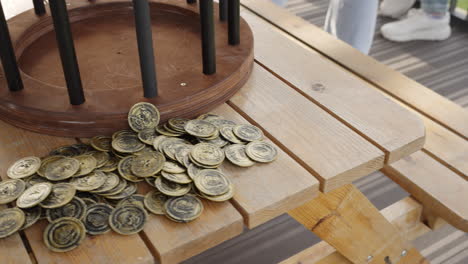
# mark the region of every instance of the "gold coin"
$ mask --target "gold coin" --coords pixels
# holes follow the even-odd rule
[[[181,196],[189,192],[191,188],[192,187],[188,184],[180,184],[169,181],[166,180],[161,177],[157,177],[155,181],[155,185],[158,190],[166,195],[171,196]]]
[[[108,152],[110,152],[112,148],[111,143],[112,143],[112,139],[111,137],[101,136],[96,136],[91,139],[90,143],[93,148],[99,151]]]
[[[168,120],[168,124],[169,128],[170,128],[180,133],[185,133],[185,128],[184,130],[185,125],[189,120],[190,119],[182,118],[173,118]]]
[[[170,146],[174,144],[189,144],[189,142],[183,139],[179,138],[166,138],[165,140],[161,141],[159,145],[158,146],[158,150],[162,153],[166,152],[164,151],[165,147],[166,149]]]
[[[124,206],[122,205],[132,204],[140,206],[144,208],[144,202],[145,196],[143,195],[137,194],[133,194],[121,200],[117,203],[117,207]]]
[[[79,191],[90,191],[95,190],[104,185],[104,184],[106,180],[106,176],[105,178],[102,173],[98,172],[94,172],[86,176],[80,177],[75,177],[69,182]]]
[[[81,176],[86,175],[90,173],[95,169],[96,169],[97,163],[97,161],[93,156],[89,155],[81,155],[79,156],[75,156],[74,159],[78,160],[80,164],[80,166],[78,172],[73,176]]]
[[[189,145],[183,142],[174,142],[176,143],[168,144],[164,144],[164,154],[168,157],[173,160],[177,160],[176,155],[178,152],[183,151],[190,151],[192,147],[192,145]]]
[[[98,235],[106,233],[110,231],[109,218],[113,210],[113,207],[107,204],[101,203],[96,203],[98,204],[90,205],[87,209],[87,211],[84,217],[83,223],[84,223],[87,233],[91,235]]]
[[[77,150],[77,155],[82,155],[88,152],[93,150],[93,148],[89,145],[81,143],[80,143],[69,146]]]
[[[27,188],[38,183],[42,183],[49,182],[47,179],[36,174],[32,176],[24,179],[25,182],[27,186]]]
[[[255,165],[255,162],[250,159],[246,154],[246,146],[241,144],[234,144],[229,146],[224,149],[226,157],[230,162],[238,166],[243,167],[249,167]]]
[[[88,207],[92,205],[96,204],[98,203],[94,200],[90,198],[81,198],[85,203],[87,207]]]
[[[51,151],[49,155],[52,156],[65,156],[70,157],[75,156],[80,154],[79,150],[76,148],[72,146],[62,146],[55,150]]]
[[[197,174],[203,169],[199,167],[192,163],[192,165],[191,163],[187,169],[187,173],[192,180],[194,180],[195,179]]]
[[[99,188],[92,191],[90,192],[99,194],[101,193],[105,193],[108,192],[118,186],[120,182],[121,182],[119,177],[116,174],[112,173],[106,173],[98,171],[94,172],[102,175],[100,176],[105,178],[105,183],[100,187]]]
[[[201,141],[204,140],[208,141],[213,140],[217,138],[219,138],[220,134],[219,129],[217,129],[213,135],[209,137],[205,137],[203,138],[201,137],[197,138]]]
[[[155,129],[159,123],[160,119],[160,114],[157,108],[153,104],[144,102],[141,102],[134,105],[130,110],[128,116],[128,122],[130,126],[135,132],[139,132],[146,129]]]
[[[75,195],[76,191],[75,187],[71,184],[67,183],[57,183],[52,186],[52,190],[45,200],[43,200],[40,204],[41,207],[49,209],[56,208],[63,206],[71,201]]]
[[[111,214],[109,221],[111,228],[116,232],[123,235],[130,235],[135,234],[139,232],[143,229],[148,217],[146,210],[142,207],[137,205],[132,204],[128,204],[120,207],[115,208]]]
[[[110,155],[106,152],[96,151],[92,151],[85,154],[93,156],[96,160],[97,161],[96,168],[100,168],[106,165],[106,164],[109,160],[110,159]]]
[[[268,142],[262,141],[256,141],[249,143],[246,147],[245,152],[251,159],[256,161],[265,163],[274,161],[277,157],[278,156],[278,152],[275,146]]]
[[[64,157],[49,164],[45,172],[45,177],[50,180],[53,181],[58,181],[67,179],[73,176],[77,173],[80,168],[80,163],[77,159],[66,157]]]
[[[36,173],[39,169],[41,165],[41,159],[37,157],[26,157],[17,161],[8,169],[7,173],[8,177],[12,178],[13,179],[19,179],[28,177]]]
[[[37,174],[43,177],[45,177],[45,170],[46,170],[48,165],[53,162],[58,160],[66,156],[50,156],[43,159],[42,160],[41,165],[37,172]]]
[[[215,196],[219,196],[224,194],[228,192],[231,184],[230,180],[222,173],[220,171],[211,169],[206,169],[200,171],[197,175],[194,180],[195,185],[199,191],[206,195]]]
[[[116,194],[112,195],[105,195],[106,199],[118,200],[126,198],[136,193],[138,187],[136,183],[130,182],[128,182],[125,187],[122,191]]]
[[[0,204],[6,204],[15,200],[25,191],[26,187],[26,183],[23,181],[19,179],[11,179],[9,180],[5,180],[0,182]]]
[[[203,143],[209,143],[217,146],[221,148],[225,147],[229,142],[218,136],[216,138],[209,140],[204,139],[200,139],[200,142]]]
[[[153,190],[145,195],[144,200],[144,204],[146,208],[147,209],[152,213],[158,215],[165,215],[164,204],[167,200],[169,197],[162,193],[157,190]]]
[[[33,225],[40,219],[42,213],[42,209],[40,206],[36,206],[28,209],[23,209],[23,211],[25,215],[25,221],[22,227],[21,226],[21,230],[23,230]]]
[[[143,143],[151,145],[153,144],[154,140],[158,135],[153,127],[152,129],[147,129],[143,130],[138,133],[138,137]]]
[[[149,177],[157,174],[163,167],[166,159],[165,159],[164,155],[158,152],[154,152],[152,153],[144,154],[137,157],[133,159],[133,163],[131,165],[131,171],[136,175],[140,177]]]
[[[207,114],[203,114],[197,117],[197,119],[207,121],[209,121],[217,119],[222,119],[222,117],[218,115],[210,113],[205,113]]]
[[[10,208],[6,209],[0,210],[0,238],[4,238],[9,236],[20,230],[23,225],[25,221],[25,216],[24,212],[20,209],[16,208]]]
[[[168,138],[167,136],[161,135],[159,136],[158,136],[154,139],[153,143],[152,143],[155,150],[159,150],[159,146],[162,142]]]
[[[84,201],[81,199],[77,197],[73,197],[73,199],[68,203],[63,206],[57,208],[49,209],[46,210],[46,216],[49,222],[52,222],[60,218],[67,217],[72,217],[77,219],[82,220],[86,212],[87,207]]]
[[[182,134],[180,135],[184,134],[184,132],[180,132],[171,128],[168,124],[169,123],[165,123],[163,126],[165,130],[171,133],[178,134]]]
[[[118,137],[124,135],[137,135],[137,133],[136,133],[132,130],[122,130],[115,132],[112,136],[112,140],[114,140]]]
[[[192,182],[192,179],[185,173],[169,173],[164,171],[162,172],[161,173],[162,177],[163,177],[167,180],[177,183],[182,184],[187,184]]]
[[[103,167],[99,168],[100,171],[107,172],[112,172],[116,170],[120,161],[120,159],[116,157],[110,157],[110,158],[107,162]]]
[[[186,123],[184,127],[185,131],[189,134],[196,137],[207,138],[213,136],[217,131],[218,130],[216,126],[207,121],[195,119],[196,120],[191,120]]]
[[[190,160],[189,157],[191,150],[194,147],[191,145],[187,145],[187,147],[185,148],[183,148],[177,151],[175,155],[176,159],[178,162],[186,167],[190,164]]]
[[[174,220],[181,222],[189,222],[194,220],[200,216],[203,210],[203,204],[200,199],[199,199],[193,195],[188,194],[178,197],[172,197],[167,200],[164,205],[164,208],[167,216],[169,216],[169,219]]]
[[[157,132],[162,135],[164,135],[170,137],[177,137],[183,135],[183,133],[179,133],[174,131],[170,131],[166,129],[163,125],[161,125],[156,127],[156,132]]]
[[[165,161],[164,165],[163,166],[162,170],[169,173],[182,173],[186,171],[187,170],[175,162],[169,161]]]
[[[86,236],[85,227],[81,221],[75,218],[69,217],[63,217],[65,218],[60,218],[49,224],[46,228],[44,232],[43,239],[45,244],[51,251],[58,252],[66,252],[74,249],[80,245]]]
[[[234,190],[233,185],[230,185],[229,188],[228,192],[219,196],[210,196],[203,193],[199,192],[199,194],[201,197],[214,202],[222,202],[227,201],[233,197],[234,195]]]
[[[44,200],[48,197],[52,190],[52,184],[50,183],[38,183],[25,190],[18,198],[16,203],[19,208],[30,208],[38,204]]]
[[[233,126],[221,126],[219,130],[222,137],[228,141],[234,144],[243,144],[244,142],[242,141],[234,135],[233,130]]]
[[[194,161],[207,166],[217,166],[223,162],[225,157],[225,155],[223,151],[217,146],[212,144],[206,143],[199,143],[192,148],[191,154],[190,154]]]
[[[202,164],[193,159],[194,158],[190,155],[189,154],[190,162],[201,168],[208,169],[216,169],[218,168],[220,164],[218,165],[213,166],[209,166],[204,164]]]
[[[219,118],[217,119],[212,119],[208,121],[219,128],[223,126],[231,126],[233,127],[237,125],[236,123],[230,120],[228,120]]]
[[[112,147],[117,151],[123,153],[132,153],[137,152],[145,148],[145,144],[139,140],[138,136],[134,134],[125,134],[119,136],[112,141]]]
[[[134,161],[135,157],[136,156],[128,156],[130,157],[126,157],[119,162],[118,169],[120,176],[127,180],[131,182],[139,182],[143,181],[143,179],[135,175],[131,170],[131,166]]]
[[[243,125],[238,125],[233,128],[233,133],[240,139],[248,142],[262,140],[264,136],[262,130],[255,126],[247,124],[241,124]]]

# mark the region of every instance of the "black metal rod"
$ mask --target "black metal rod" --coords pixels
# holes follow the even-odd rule
[[[84,103],[85,99],[81,79],[79,68],[78,64],[72,35],[70,27],[69,19],[65,0],[50,0],[49,3],[54,26],[64,74],[67,86],[70,102],[73,105],[79,105]]]
[[[7,24],[1,3],[0,1],[0,57],[7,82],[10,91],[18,91],[23,89],[23,85],[19,70],[17,65],[16,58],[12,44]]]
[[[227,20],[228,12],[228,6],[227,1],[229,0],[219,0],[219,17],[221,21],[225,21]]]
[[[228,41],[230,45],[236,45],[240,44],[240,1],[238,0],[228,0]]]
[[[36,15],[42,15],[46,13],[45,4],[44,5],[44,0],[33,0],[33,1],[34,8]]]
[[[140,64],[144,93],[144,97],[148,98],[152,98],[158,95],[156,75],[155,57],[154,55],[152,33],[152,27],[150,9],[148,0],[133,0],[134,13],[135,19],[137,40],[140,60]]]
[[[203,67],[203,73],[208,75],[216,73],[216,58],[214,24],[213,0],[200,0],[200,19],[201,23],[202,45]]]
[[[196,3],[196,0],[187,0],[188,5],[189,4],[193,4]]]

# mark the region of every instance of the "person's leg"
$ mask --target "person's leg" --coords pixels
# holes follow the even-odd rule
[[[325,30],[340,39],[346,42],[357,49],[366,54],[368,54],[372,44],[375,29],[378,6],[378,0],[331,0],[327,14],[325,24]]]
[[[382,35],[389,40],[403,42],[403,41],[420,40],[445,40],[451,35],[449,7],[449,0],[421,0],[421,9],[411,10],[406,18],[400,21],[385,24],[381,29]]]

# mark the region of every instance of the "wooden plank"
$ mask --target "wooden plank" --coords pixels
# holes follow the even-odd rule
[[[468,200],[468,181],[467,181],[423,152],[418,152],[384,168],[383,172],[407,191],[421,203],[426,207],[455,227],[468,233],[468,208],[466,204]]]
[[[377,90],[372,85],[325,58],[318,53],[274,27],[264,20],[247,10],[243,10],[242,15],[249,23],[256,37],[255,46],[255,59],[267,69],[286,81],[300,93],[321,107],[381,149],[386,152],[387,163],[396,161],[422,148],[425,134],[423,122],[418,117],[394,102],[387,99]],[[282,57],[277,54],[284,54]]]
[[[284,152],[278,147],[279,154],[277,160],[268,164],[260,164],[247,168],[242,168],[232,165],[227,162],[223,164],[222,168],[231,178],[235,186],[236,191],[232,201],[234,205],[243,215],[245,219],[245,223],[250,229],[278,216],[311,200],[318,195],[319,183],[317,179]],[[225,103],[212,112],[241,124],[247,124],[249,122]]]
[[[421,222],[422,205],[409,196],[380,211],[380,212],[388,221],[392,223],[407,240],[413,240],[425,233],[429,232],[431,230]],[[283,261],[279,264],[300,264],[327,263],[341,263],[336,261],[341,261],[344,263],[351,263],[339,253],[331,245],[324,241],[322,241],[314,245]]]
[[[38,263],[42,263],[46,264],[53,263],[92,263],[95,259],[100,263],[136,263],[140,264],[153,263],[154,259],[149,250],[143,241],[139,236],[122,236],[115,234],[108,234],[96,237],[90,237],[86,238],[82,245],[75,250],[65,253],[54,253],[45,247],[42,235],[46,224],[44,221],[31,227],[24,231]],[[18,159],[27,156],[35,155],[40,157],[45,155],[55,148],[64,145],[76,143],[76,140],[42,135],[30,132],[13,127],[3,122],[0,122],[0,163],[0,175],[6,179],[6,171],[11,164]],[[18,244],[19,248],[23,244]]]
[[[404,237],[399,234],[398,229],[389,222],[371,203],[357,188],[349,184],[332,191],[326,194],[321,194],[315,199],[287,213],[332,246],[339,252],[349,260],[354,263],[383,263],[384,258],[388,257],[392,262],[397,263],[402,259],[401,253],[405,250],[409,250],[413,247]],[[368,262],[368,256],[373,256],[372,260]]]
[[[383,166],[384,158],[384,153],[323,110],[292,89],[261,67],[255,64],[251,77],[243,88],[234,96],[230,100],[230,105],[247,116],[270,134],[275,142],[283,147],[320,180],[322,191],[326,192],[351,182],[356,179],[374,172]]]
[[[170,220],[163,216],[158,216],[151,214],[147,223],[141,235],[147,242],[151,250],[162,264],[178,263],[202,252],[242,233],[243,231],[243,220],[241,215],[230,202],[217,203],[203,200],[204,210],[199,218],[189,223],[177,223]],[[150,190],[154,189],[145,183],[139,192],[146,193]]]
[[[353,48],[347,44],[335,38],[321,29],[275,5],[266,0],[241,0],[243,6],[254,12],[276,26],[333,61],[373,84],[383,91],[395,97],[409,105],[414,109],[467,140],[468,138],[468,111],[411,79]],[[258,37],[255,44],[258,45]]]
[[[19,234],[17,233],[8,237],[0,239],[0,256],[2,256],[2,263],[9,264],[16,264],[20,263],[29,264],[33,263],[31,260]],[[0,204],[0,210],[7,208],[6,206]]]

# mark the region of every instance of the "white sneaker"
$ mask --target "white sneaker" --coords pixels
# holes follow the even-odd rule
[[[416,0],[383,0],[380,6],[379,14],[383,16],[386,16],[394,18],[399,18],[406,14],[408,11],[414,4]]]
[[[444,40],[450,37],[451,33],[450,22],[450,15],[448,12],[443,18],[434,18],[428,15],[420,9],[412,9],[410,11],[405,19],[395,22],[387,23],[381,27],[381,32],[384,37],[390,40],[398,42],[402,42],[414,40]]]

